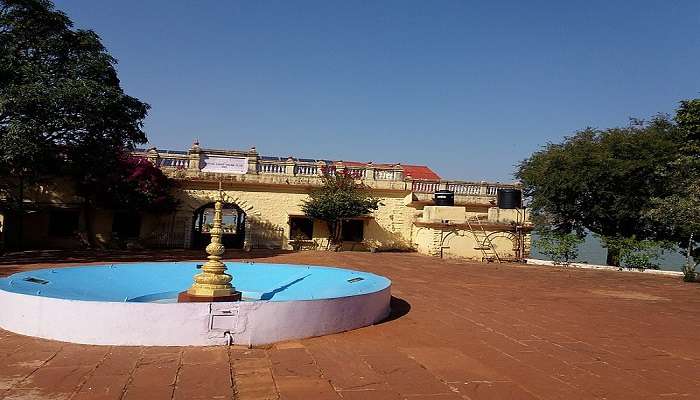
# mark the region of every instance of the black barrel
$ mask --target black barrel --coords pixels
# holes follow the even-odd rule
[[[497,204],[499,208],[504,209],[516,209],[521,208],[522,204],[522,194],[521,190],[517,189],[507,189],[497,189]]]
[[[435,205],[440,206],[454,206],[454,192],[449,190],[439,190],[434,193],[434,201]]]

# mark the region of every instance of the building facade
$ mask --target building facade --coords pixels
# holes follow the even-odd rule
[[[346,221],[343,225],[343,243],[346,250],[407,250],[411,249],[434,256],[466,258],[478,260],[516,259],[525,257],[529,251],[529,224],[527,214],[521,210],[503,210],[496,207],[496,193],[499,188],[514,188],[513,184],[447,181],[425,166],[394,164],[382,164],[261,156],[254,147],[247,151],[206,149],[195,143],[188,151],[138,150],[133,154],[146,158],[178,183],[174,193],[180,204],[175,212],[165,215],[137,215],[106,210],[95,210],[90,229],[104,246],[110,246],[116,241],[137,246],[171,248],[203,248],[208,242],[213,206],[221,188],[224,198],[224,243],[227,248],[320,249],[326,248],[328,232],[325,223],[307,218],[300,208],[312,189],[321,185],[323,173],[345,170],[367,185],[373,195],[382,200],[379,209],[369,215]],[[61,247],[80,246],[82,239],[71,233],[87,230],[84,217],[77,206],[81,202],[57,183],[55,187],[37,188],[30,196],[35,204],[35,211],[25,214],[22,232],[23,243],[29,247]],[[455,207],[433,206],[433,192],[447,188],[455,193]]]

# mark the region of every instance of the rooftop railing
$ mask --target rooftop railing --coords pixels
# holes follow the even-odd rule
[[[517,188],[517,185],[513,184],[498,183],[478,182],[450,181],[414,181],[412,183],[412,192],[417,193],[423,193],[432,194],[439,190],[448,190],[453,191],[455,195],[472,196],[497,196],[497,189],[512,188]]]
[[[334,162],[326,160],[315,160],[259,156],[253,148],[250,152],[231,152],[215,151],[210,152],[203,150],[185,152],[179,151],[163,151],[153,149],[149,150],[138,150],[134,153],[147,158],[166,172],[183,171],[196,175],[202,171],[203,160],[205,155],[221,156],[246,157],[248,164],[247,174],[307,177],[319,177],[328,172],[334,172],[345,171],[358,179],[366,181],[406,182],[414,193],[430,194],[443,189],[454,191],[455,195],[470,196],[496,196],[498,188],[513,188],[517,185],[508,184],[480,182],[415,180],[405,177],[403,169],[400,164],[394,165],[374,165],[370,163],[359,166],[355,164],[346,165],[341,162]]]

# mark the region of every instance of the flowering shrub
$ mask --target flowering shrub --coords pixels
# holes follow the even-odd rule
[[[166,213],[174,210],[178,203],[171,193],[174,183],[147,159],[129,155],[124,155],[118,160],[116,167],[101,185],[97,186],[97,198],[99,203],[112,208],[161,213]]]

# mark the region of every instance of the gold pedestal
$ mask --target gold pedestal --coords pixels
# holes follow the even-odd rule
[[[202,267],[202,272],[195,275],[193,285],[185,292],[181,293],[178,297],[178,302],[206,301],[206,302],[217,301],[240,301],[240,295],[231,284],[232,276],[225,273],[227,268],[221,259],[225,249],[221,242],[222,228],[222,201],[218,200],[215,204],[215,211],[212,230],[211,228],[211,242],[205,249],[208,254],[208,260]]]
[[[235,291],[230,295],[222,296],[197,296],[189,294],[187,290],[178,294],[178,303],[191,302],[228,302],[241,301],[242,296],[241,292]]]

